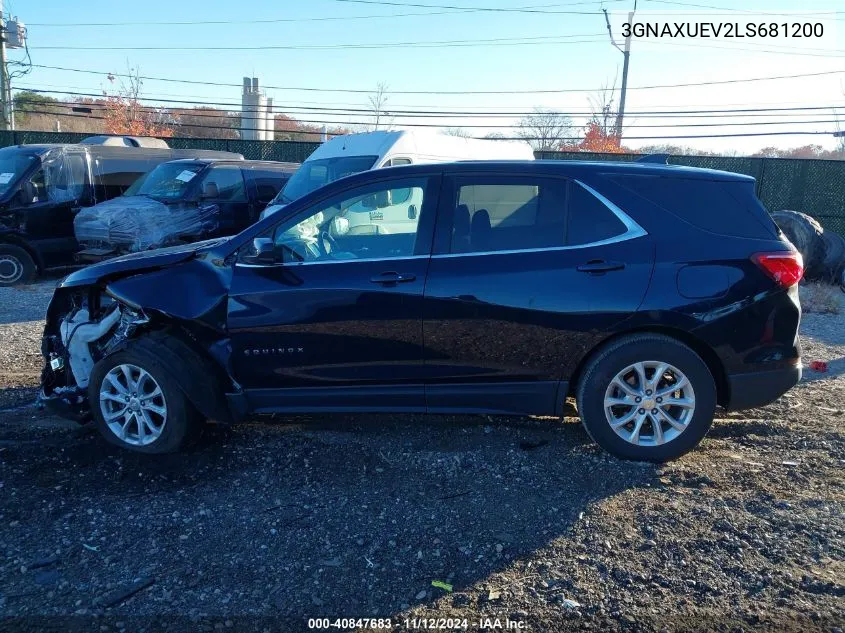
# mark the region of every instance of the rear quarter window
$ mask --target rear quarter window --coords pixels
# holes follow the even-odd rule
[[[656,176],[622,175],[610,176],[611,180],[666,211],[701,229],[715,234],[762,239],[770,239],[777,236],[777,227],[755,195],[753,183],[741,181],[719,181]]]

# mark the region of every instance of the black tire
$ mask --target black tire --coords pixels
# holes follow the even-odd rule
[[[707,433],[712,423],[716,405],[716,388],[714,379],[707,365],[692,349],[673,338],[657,334],[644,333],[630,335],[617,339],[598,351],[585,368],[577,389],[577,406],[584,426],[591,438],[607,451],[620,458],[644,461],[661,462],[678,458],[695,447]],[[632,443],[621,437],[612,429],[605,414],[604,401],[606,391],[617,374],[636,362],[653,361],[669,363],[685,375],[691,384],[695,397],[695,407],[686,428],[676,437],[660,445],[645,446]]]
[[[825,231],[818,222],[810,216],[799,212],[788,210],[781,210],[771,214],[772,218],[789,240],[802,255],[807,278],[811,279],[824,276],[825,243],[822,236]]]
[[[37,268],[32,258],[26,250],[18,246],[12,244],[0,243],[0,286],[8,286],[30,282],[35,278],[37,272]]]
[[[838,282],[845,267],[845,238],[833,231],[826,230],[822,234],[822,238],[824,246],[824,255],[822,266],[824,271],[823,277],[826,281],[833,282]]]
[[[90,407],[97,427],[102,436],[110,443],[125,449],[137,452],[155,454],[176,452],[183,448],[198,432],[201,421],[201,416],[182,391],[167,369],[152,355],[146,350],[130,344],[124,349],[106,357],[95,364],[91,374],[88,389]],[[100,403],[100,391],[109,372],[113,369],[122,365],[131,365],[141,369],[148,373],[161,389],[167,413],[160,436],[149,444],[139,445],[125,441],[110,429],[104,418]],[[138,428],[131,423],[129,429]]]

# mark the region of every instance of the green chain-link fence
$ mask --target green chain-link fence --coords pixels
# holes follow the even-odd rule
[[[757,195],[770,211],[789,209],[803,212],[815,217],[825,228],[845,235],[845,161],[827,160],[706,156],[678,156],[670,156],[670,164],[729,171],[753,176],[757,182]],[[608,154],[565,152],[537,152],[537,159],[577,160],[618,160],[629,161],[639,158],[639,154]]]
[[[788,209],[804,212],[814,217],[826,228],[845,235],[845,161],[822,160],[704,156],[671,156],[669,162],[673,164],[730,171],[754,176],[757,181],[757,194],[770,211]],[[248,159],[290,162],[302,162],[318,147],[320,143],[292,141],[250,141],[234,139],[167,138],[170,147],[238,152]],[[75,143],[90,135],[85,133],[66,133],[19,131],[0,131],[0,147],[28,143]],[[639,158],[639,154],[609,154],[574,152],[536,152],[537,159],[578,160],[614,160],[629,161]]]

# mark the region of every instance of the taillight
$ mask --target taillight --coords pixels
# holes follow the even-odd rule
[[[752,260],[769,276],[780,286],[784,288],[790,287],[798,283],[802,277],[804,273],[803,259],[800,253],[796,251],[790,251],[786,252],[758,253],[752,256]]]

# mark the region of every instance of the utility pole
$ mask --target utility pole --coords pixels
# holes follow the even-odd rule
[[[9,91],[7,71],[6,48],[6,41],[7,37],[6,28],[6,22],[4,14],[3,0],[0,0],[0,102],[2,102],[2,130],[8,130],[12,129],[9,115]]]
[[[629,12],[627,22],[629,26],[628,34],[625,38],[624,47],[620,47],[614,39],[612,29],[608,15],[607,10],[603,9],[604,14],[609,35],[611,42],[623,55],[623,68],[620,95],[619,109],[617,115],[615,129],[615,136],[621,140],[626,101],[626,97],[628,74],[630,57],[631,35],[631,27],[637,6],[637,0],[634,0],[634,5],[633,10]]]

